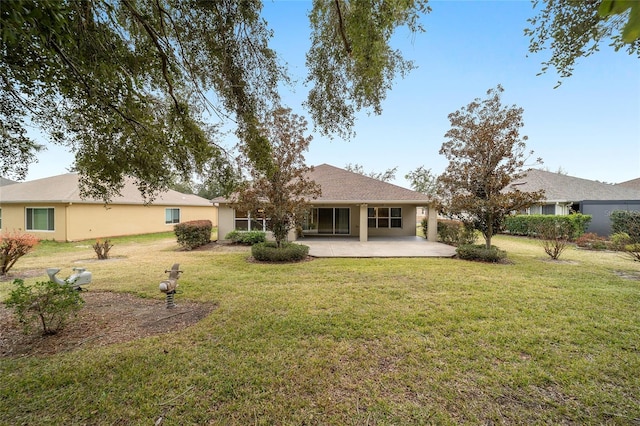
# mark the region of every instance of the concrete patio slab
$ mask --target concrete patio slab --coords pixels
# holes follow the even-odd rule
[[[455,253],[455,247],[440,243],[427,241],[421,237],[377,238],[371,238],[366,242],[361,242],[356,238],[339,238],[305,237],[296,242],[309,246],[309,255],[315,257],[341,257],[345,258],[352,257],[372,258],[385,257],[389,258],[398,257],[453,257]]]

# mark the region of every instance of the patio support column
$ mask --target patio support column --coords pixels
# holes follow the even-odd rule
[[[428,232],[427,230],[428,235],[426,236],[428,241],[437,242],[437,209],[433,205],[429,205],[427,210],[428,220]]]
[[[359,222],[360,226],[359,233],[359,239],[362,243],[368,241],[368,215],[367,217],[368,209],[368,204],[360,204],[360,218]]]

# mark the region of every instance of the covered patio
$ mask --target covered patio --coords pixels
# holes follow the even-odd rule
[[[413,237],[370,237],[368,241],[362,242],[356,237],[303,237],[296,242],[309,246],[309,255],[314,257],[373,258],[416,257],[453,257],[455,253],[455,247],[436,242],[428,241],[421,237],[415,236]]]

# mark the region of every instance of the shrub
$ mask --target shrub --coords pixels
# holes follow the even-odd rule
[[[437,229],[439,240],[444,243],[455,246],[473,244],[477,238],[477,234],[473,227],[460,221],[444,219],[445,220],[438,220],[438,225]]]
[[[68,285],[60,285],[51,281],[43,282],[37,282],[31,286],[24,285],[23,280],[17,279],[13,283],[17,286],[10,294],[8,299],[4,303],[8,308],[13,309],[23,327],[24,333],[29,333],[34,323],[39,323],[42,328],[42,335],[51,335],[62,329],[71,315],[75,315],[81,308],[84,303],[79,292]]]
[[[610,247],[605,237],[599,236],[594,233],[586,233],[579,237],[576,241],[576,245],[583,248],[594,250],[606,250]]]
[[[558,220],[546,220],[539,223],[536,232],[537,237],[541,239],[542,246],[546,254],[548,254],[552,259],[557,260],[568,244],[570,238],[574,231],[573,224],[565,220],[561,220],[562,216],[554,216]]]
[[[102,242],[101,240],[96,240],[96,243],[92,246],[99,260],[101,260],[108,259],[110,250],[113,246],[108,239],[107,239]]]
[[[175,225],[174,230],[179,245],[188,250],[190,250],[207,244],[211,241],[212,223],[210,220],[197,220],[180,223]]]
[[[622,232],[617,232],[619,233],[612,234],[609,239],[610,241],[610,246],[613,250],[620,251],[624,251],[628,245],[630,245],[634,243],[633,239],[626,233]]]
[[[511,234],[515,235],[532,236],[536,236],[541,228],[545,226],[549,227],[553,226],[557,226],[559,222],[563,223],[563,228],[567,227],[572,230],[569,236],[569,240],[574,240],[584,234],[593,216],[578,213],[567,215],[515,215],[506,217],[504,223],[504,229]]]
[[[424,238],[426,239],[428,235],[428,218],[423,218],[420,224]]]
[[[630,244],[625,246],[624,251],[626,253],[634,260],[636,261],[640,261],[640,243],[636,243],[634,244]]]
[[[1,234],[0,237],[0,275],[6,275],[20,257],[24,256],[32,250],[38,242],[37,238],[31,234],[14,231]]]
[[[619,210],[611,212],[610,217],[612,224],[611,228],[613,233],[627,233],[635,243],[640,243],[640,211],[626,211]]]
[[[277,247],[275,242],[263,242],[253,245],[251,249],[253,256],[256,260],[270,262],[287,262],[304,260],[308,256],[309,247],[304,245],[292,243],[282,243],[280,248]]]
[[[477,245],[473,244],[464,244],[466,245],[461,245],[455,250],[460,259],[467,260],[495,263],[499,262],[506,258],[507,255],[505,251],[499,249],[495,246],[491,246],[491,248],[487,248],[484,244]]]
[[[226,240],[230,240],[234,243],[238,244],[251,245],[264,242],[266,241],[266,233],[262,231],[239,231],[235,230],[228,233],[225,237]]]

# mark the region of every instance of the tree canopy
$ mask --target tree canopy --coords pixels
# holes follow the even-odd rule
[[[526,163],[533,152],[526,152],[526,136],[520,136],[520,129],[523,125],[522,117],[523,109],[515,106],[502,106],[501,95],[504,90],[500,85],[487,91],[487,98],[483,100],[478,98],[466,106],[448,116],[452,128],[445,133],[446,139],[439,152],[450,161],[446,169],[438,178],[440,199],[443,204],[444,214],[470,224],[483,233],[487,248],[491,248],[491,239],[501,228],[504,217],[513,212],[528,207],[541,199],[542,192],[523,192],[515,188],[505,190],[511,183],[524,176]],[[541,164],[543,160],[537,159],[534,163]]]
[[[598,0],[594,1],[576,0],[532,0],[534,7],[543,6],[536,15],[528,20],[530,27],[525,29],[525,35],[530,37],[529,51],[533,53],[550,50],[551,54],[549,60],[543,62],[542,74],[552,66],[562,78],[572,76],[578,58],[590,56],[598,51],[603,43],[612,45],[616,51],[624,50],[629,54],[640,58],[640,2],[633,0]]]
[[[0,15],[0,120],[2,127],[0,174],[23,178],[39,146],[26,130],[31,124],[39,128],[55,142],[69,146],[76,153],[75,169],[80,173],[84,194],[110,199],[122,185],[124,174],[136,178],[143,193],[149,196],[168,185],[171,175],[178,173],[185,181],[191,173],[203,173],[209,164],[228,161],[217,140],[218,129],[204,124],[210,113],[226,123],[232,123],[248,158],[262,170],[271,167],[270,144],[258,129],[268,112],[280,104],[279,89],[289,81],[286,68],[268,45],[273,33],[261,16],[262,0],[173,1],[169,0],[18,0],[1,2]],[[395,28],[403,26],[419,32],[418,16],[427,11],[426,0],[337,0],[315,1],[310,15],[312,46],[307,58],[311,91],[306,105],[321,133],[350,135],[356,111],[366,108],[381,112],[381,103],[394,78],[410,69],[412,65],[388,45]]]
[[[204,174],[230,163],[220,141],[222,131],[211,123],[212,117],[227,125],[232,125],[249,159],[262,169],[272,168],[269,142],[258,130],[267,113],[280,105],[280,89],[290,81],[286,67],[269,46],[273,31],[262,16],[262,0],[4,0],[0,12],[0,175],[23,179],[41,146],[28,128],[36,127],[55,143],[63,144],[75,153],[75,169],[80,173],[83,194],[108,200],[121,188],[125,174],[136,179],[143,194],[151,198],[156,191],[167,188],[174,174],[187,181],[193,173]],[[305,105],[317,131],[325,135],[352,136],[356,113],[363,109],[380,115],[383,102],[394,81],[415,67],[389,44],[394,31],[402,26],[413,32],[424,31],[419,18],[430,11],[427,0],[314,0],[309,14],[311,47],[306,56],[308,95]],[[596,52],[600,43],[613,39],[614,48],[640,55],[640,7],[637,2],[624,0],[579,1],[533,0],[544,7],[529,23],[530,52],[551,48],[552,55],[542,68],[555,67],[563,77],[570,76],[576,59]]]

